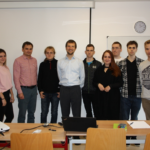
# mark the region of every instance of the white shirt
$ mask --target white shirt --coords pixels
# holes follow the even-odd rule
[[[116,64],[120,62],[120,61],[124,59],[125,58],[120,57],[122,58],[116,59],[114,58]]]
[[[79,59],[74,56],[73,56],[70,61],[67,56],[66,57],[58,61],[57,66],[58,76],[60,81],[59,84],[65,86],[69,86],[80,85],[81,89],[84,85],[84,81],[85,77],[84,66],[82,60]]]

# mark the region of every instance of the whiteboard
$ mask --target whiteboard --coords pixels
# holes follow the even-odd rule
[[[112,46],[112,44],[116,41],[120,42],[122,44],[122,48],[121,57],[125,58],[125,56],[126,58],[128,54],[127,51],[127,46],[126,46],[129,41],[133,41],[133,40],[137,42],[138,44],[138,49],[136,55],[136,56],[145,60],[146,58],[147,60],[147,57],[145,53],[144,46],[145,41],[150,40],[150,36],[108,36],[107,39],[107,49],[111,50]]]

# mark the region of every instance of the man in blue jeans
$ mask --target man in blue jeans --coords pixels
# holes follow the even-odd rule
[[[139,58],[138,58],[134,55],[136,54],[138,45],[136,41],[129,41],[127,44],[127,50],[128,54],[127,58],[121,61],[120,61],[118,65],[122,73],[123,81],[123,86],[121,90],[121,110],[120,114],[121,120],[129,120],[129,117],[131,113],[131,120],[138,120],[138,115],[141,105],[141,86],[140,82],[139,71],[138,69],[140,64],[143,60]],[[134,137],[131,137],[131,139],[136,139],[135,135]],[[137,146],[139,146],[139,144],[134,144]],[[130,137],[127,137],[127,139],[130,139]],[[130,144],[126,145],[129,146],[129,145]]]
[[[51,104],[51,123],[55,123],[57,122],[57,118],[59,101],[60,92],[59,94],[60,89],[59,86],[59,81],[57,73],[57,60],[53,57],[55,57],[55,51],[54,47],[50,46],[48,46],[45,50],[44,52],[46,57],[44,61],[40,64],[38,78],[38,89],[40,94],[41,100],[41,123],[47,123],[47,117],[49,110],[50,102]]]

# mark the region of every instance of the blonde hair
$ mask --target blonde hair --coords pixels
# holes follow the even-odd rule
[[[150,40],[147,40],[144,44],[145,47],[147,44],[150,44]]]
[[[56,53],[55,48],[53,46],[49,46],[45,48],[44,53],[45,55],[47,51],[48,50],[52,50],[55,55]],[[44,60],[44,63],[47,59],[46,57]]]

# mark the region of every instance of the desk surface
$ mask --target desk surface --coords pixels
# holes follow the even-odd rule
[[[11,133],[20,133],[23,129],[27,129],[36,127],[41,125],[43,124],[37,123],[6,123],[10,128],[10,130],[9,131],[4,133],[4,136],[0,135],[0,141],[10,141],[10,137]],[[31,130],[26,130],[22,132],[25,133],[31,133],[36,130],[38,129],[42,130],[41,133],[44,132],[42,133],[47,132],[51,132],[52,136],[52,140],[53,142],[60,141],[65,141],[66,133],[63,128],[58,128],[49,126],[47,127],[39,127],[35,129]],[[57,130],[55,131],[51,131],[49,130],[50,128],[53,129]],[[61,127],[57,124],[53,124],[51,125],[55,125],[59,127]]]
[[[112,129],[113,128],[113,124],[116,123],[123,123],[127,124],[127,130],[126,135],[129,136],[144,136],[148,134],[149,132],[150,134],[150,129],[134,129],[126,122],[128,121],[122,120],[114,120],[112,121],[97,121],[98,128]],[[86,136],[86,132],[77,132],[67,131],[66,134],[68,136]],[[146,121],[146,124],[147,122],[150,126],[150,121]]]

